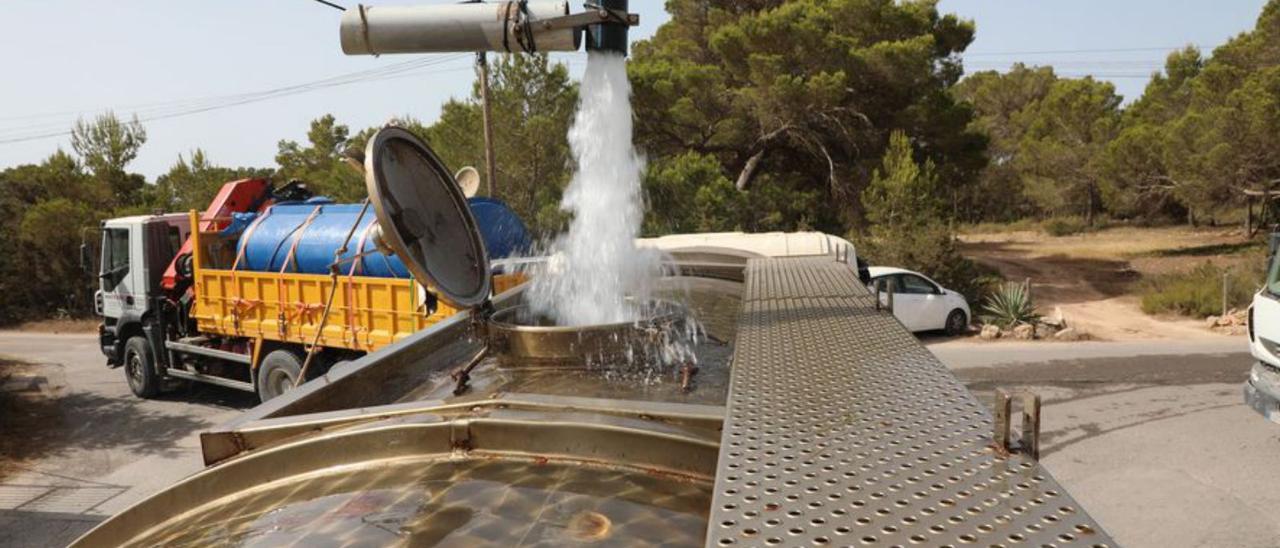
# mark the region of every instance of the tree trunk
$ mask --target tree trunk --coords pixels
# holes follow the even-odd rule
[[[738,191],[747,191],[756,174],[760,163],[766,153],[766,149],[761,149],[749,158],[739,176],[735,185]]]
[[[1091,183],[1087,189],[1087,194],[1088,198],[1087,202],[1086,221],[1087,226],[1092,227],[1094,226],[1095,195],[1094,187]]]
[[[1247,205],[1247,214],[1245,228],[1246,237],[1249,238],[1253,236],[1254,215],[1253,204],[1254,200],[1250,197],[1246,197]]]

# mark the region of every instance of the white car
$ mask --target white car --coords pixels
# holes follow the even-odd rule
[[[920,273],[898,268],[873,266],[869,268],[872,289],[883,280],[882,289],[886,291],[891,279],[894,286],[894,316],[912,332],[940,330],[950,335],[959,335],[967,330],[972,316],[968,303],[961,294],[947,289]],[[880,296],[881,301],[887,303],[887,296],[882,292]]]

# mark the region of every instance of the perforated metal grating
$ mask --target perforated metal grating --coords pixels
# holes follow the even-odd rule
[[[1042,467],[1021,456],[1000,457],[991,445],[992,418],[961,383],[888,313],[875,310],[874,301],[850,267],[827,259],[755,259],[748,264],[747,287],[735,348],[729,400],[707,540],[707,546],[781,546],[810,545],[869,546],[983,546],[1016,547],[1115,546],[1113,542]]]

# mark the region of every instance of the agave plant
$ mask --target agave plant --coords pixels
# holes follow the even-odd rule
[[[984,304],[982,318],[985,323],[994,324],[1006,329],[1012,328],[1021,324],[1035,324],[1041,317],[1037,312],[1031,296],[1029,284],[1007,283],[988,296]]]

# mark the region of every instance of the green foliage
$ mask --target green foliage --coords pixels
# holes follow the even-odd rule
[[[744,230],[745,214],[749,207],[747,194],[738,192],[722,171],[719,163],[713,156],[690,152],[673,158],[663,159],[649,165],[644,183],[648,209],[645,221],[644,232],[651,235],[705,231],[712,232]]]
[[[966,130],[972,112],[945,92],[961,74],[958,55],[973,40],[973,24],[939,12],[934,1],[897,2],[892,0],[802,0],[797,2],[673,0],[666,4],[673,17],[651,40],[637,43],[628,69],[633,83],[638,142],[655,164],[691,152],[715,158],[724,177],[740,191],[780,188],[818,196],[813,209],[753,209],[743,212],[744,217],[715,224],[769,225],[791,230],[805,225],[839,234],[861,223],[860,198],[893,130],[901,130],[926,145],[917,152],[933,163],[938,179],[948,188],[960,188],[972,181],[984,163],[985,138]],[[760,204],[783,204],[787,201],[753,195],[748,201]]]
[[[863,193],[862,198],[867,220],[876,225],[904,226],[928,224],[942,216],[942,203],[939,198],[939,184],[932,160],[926,160],[922,168],[913,158],[913,150],[909,139],[904,132],[894,132],[890,137],[889,144],[883,159],[883,168],[874,170],[871,183]]]
[[[1249,304],[1255,292],[1262,282],[1261,274],[1250,269],[1239,268],[1227,269],[1205,262],[1191,271],[1162,275],[1144,281],[1141,286],[1141,308],[1147,314],[1171,313],[1201,318],[1221,314],[1223,310],[1223,279],[1227,279],[1227,308],[1243,308]]]
[[[1016,216],[1081,215],[1089,219],[1105,210],[1113,217],[1144,222],[1218,220],[1243,207],[1242,189],[1274,188],[1280,178],[1280,20],[1280,0],[1270,0],[1264,8],[1253,31],[1240,34],[1207,56],[1193,46],[1169,53],[1164,70],[1153,77],[1142,96],[1122,112],[1111,86],[1089,79],[1058,79],[1048,67],[1032,69],[1017,64],[1006,75],[987,72],[971,75],[952,89],[954,95],[972,105],[977,114],[971,128],[991,138],[991,162],[976,185],[958,200],[969,205],[966,221],[1013,220],[1008,212],[1017,210]]]
[[[360,202],[367,196],[363,176],[345,162],[343,155],[350,147],[362,148],[363,143],[352,140],[348,126],[337,123],[333,115],[327,114],[311,122],[307,135],[308,143],[305,147],[294,141],[283,140],[278,143],[276,180],[282,183],[292,180],[304,180],[313,191],[341,202]]]
[[[1011,283],[1005,283],[987,297],[982,308],[981,319],[988,324],[992,324],[1008,329],[1019,325],[1036,323],[1041,317],[1036,310],[1029,287],[1025,284]]]
[[[1058,80],[1051,86],[1048,93],[1029,113],[1033,118],[1019,144],[1019,155],[1014,163],[1024,175],[1030,197],[1041,212],[1052,214],[1082,214],[1091,220],[1101,205],[1099,195],[1100,178],[1094,159],[1114,135],[1119,119],[1120,98],[1110,83],[1099,82],[1088,77],[1077,80]]]
[[[713,156],[691,152],[674,158],[662,159],[650,164],[644,182],[648,208],[643,233],[654,236],[673,233],[741,231],[750,232],[764,232],[813,228],[811,213],[819,207],[821,192],[795,187],[788,182],[773,182],[769,175],[761,176],[771,184],[740,192],[724,174],[719,163]]]
[[[83,163],[98,181],[112,191],[115,205],[122,205],[136,201],[145,184],[145,179],[140,175],[128,173],[126,168],[137,156],[138,151],[147,139],[145,130],[135,116],[130,122],[123,122],[110,111],[90,121],[78,120],[72,128],[71,144]]]
[[[1060,216],[1050,218],[1042,223],[1041,228],[1047,235],[1058,237],[1069,236],[1079,234],[1091,230],[1091,226],[1087,220],[1079,216]]]
[[[983,170],[976,183],[962,193],[960,210],[966,212],[965,220],[971,222],[983,220],[1008,222],[1027,217],[1035,212],[1035,205],[1026,193],[1024,175],[1015,161],[1018,157],[1020,144],[1034,118],[1035,106],[1047,96],[1057,77],[1050,67],[1027,67],[1019,62],[1006,73],[987,71],[972,74],[952,88],[952,94],[971,105],[975,113],[970,129],[987,136],[989,140],[988,155],[990,162]]]
[[[571,81],[566,67],[559,63],[551,64],[546,54],[533,55],[501,55],[491,68],[490,101],[495,130],[494,137],[497,177],[494,194],[505,201],[537,232],[545,233],[561,228],[567,219],[559,207],[560,196],[571,175],[571,159],[567,137],[577,104],[577,84]],[[455,170],[465,166],[474,166],[485,176],[482,108],[478,83],[466,100],[450,100],[443,107],[440,119],[426,130],[426,137],[448,166]],[[482,191],[487,192],[488,184],[482,184]]]
[[[111,214],[110,205],[115,198],[111,190],[83,170],[75,159],[59,150],[39,165],[24,165],[0,171],[0,293],[5,297],[0,303],[0,324],[32,317],[48,317],[61,309],[83,313],[90,307],[91,281],[88,276],[79,270],[77,248],[84,230],[94,228],[101,219]]]
[[[189,160],[181,156],[168,172],[157,179],[153,193],[152,206],[156,209],[179,212],[193,210],[203,211],[225,183],[250,178],[269,178],[273,171],[269,169],[239,168],[229,168],[213,165],[200,148],[192,152]]]
[[[1010,215],[1083,215],[1090,219],[1102,208],[1101,193],[1106,186],[1097,158],[1116,133],[1120,120],[1120,99],[1111,84],[1091,79],[1059,79],[1049,67],[1030,68],[1017,63],[1008,73],[980,72],[959,83],[952,91],[958,97],[972,104],[977,114],[970,128],[990,136],[991,162],[983,172],[978,184],[966,197],[977,217],[966,220],[994,219],[1011,220]]]
[[[851,238],[858,243],[859,252],[874,264],[897,266],[922,272],[972,300],[983,294],[991,274],[961,255],[938,195],[938,179],[929,160],[922,166],[913,159],[913,147],[904,133],[894,132],[880,168],[874,171],[872,181],[863,194],[867,218],[874,223],[869,230],[869,237],[851,234]]]

